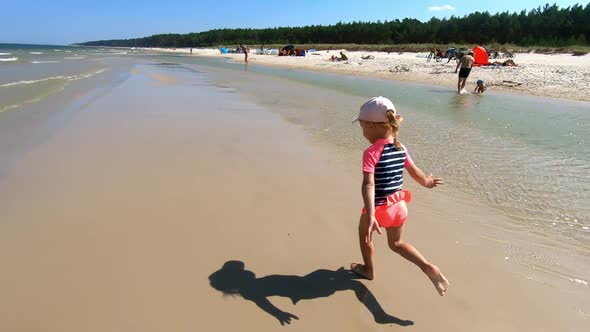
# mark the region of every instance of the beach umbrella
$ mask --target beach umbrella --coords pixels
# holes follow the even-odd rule
[[[475,46],[473,49],[474,57],[475,61],[474,66],[488,65],[488,54],[486,50],[486,49],[481,46]]]

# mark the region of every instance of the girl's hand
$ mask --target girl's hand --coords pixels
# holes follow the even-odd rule
[[[370,217],[370,218],[367,235],[366,236],[366,243],[371,243],[372,241],[372,234],[375,230],[379,233],[377,234],[382,234],[382,232],[376,219],[374,216]]]
[[[442,179],[443,178],[433,178],[432,174],[430,174],[430,175],[426,177],[426,187],[429,188],[433,188],[439,185],[443,185],[444,183]]]
[[[413,179],[421,185],[427,188],[433,188],[439,185],[445,184],[441,178],[434,178],[431,174],[427,176],[423,171],[414,164],[405,167],[406,169]]]

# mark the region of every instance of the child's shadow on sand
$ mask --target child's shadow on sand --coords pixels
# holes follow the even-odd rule
[[[399,319],[386,313],[373,295],[364,284],[354,279],[359,279],[352,271],[341,268],[336,271],[321,269],[312,272],[304,276],[288,275],[273,275],[257,278],[254,273],[245,269],[245,264],[240,261],[227,261],[222,268],[209,276],[211,286],[227,295],[239,295],[248,300],[252,301],[260,308],[278,319],[281,324],[290,324],[291,320],[299,318],[274,306],[266,297],[273,296],[281,296],[290,298],[293,304],[303,299],[311,299],[330,296],[337,291],[353,290],[358,300],[373,314],[375,322],[382,324],[397,324],[403,326],[413,325],[412,321]]]

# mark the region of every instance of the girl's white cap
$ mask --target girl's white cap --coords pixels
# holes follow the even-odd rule
[[[370,99],[361,106],[359,112],[358,116],[353,120],[353,123],[359,120],[371,122],[388,122],[387,114],[386,114],[388,110],[392,110],[396,114],[396,109],[393,103],[387,98],[380,96],[378,97],[374,97]]]

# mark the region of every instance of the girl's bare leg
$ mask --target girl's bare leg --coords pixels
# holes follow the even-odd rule
[[[408,243],[404,242],[402,238],[404,225],[387,228],[387,234],[389,247],[395,252],[416,265],[428,276],[441,296],[444,296],[450,284],[441,272],[438,267],[428,262],[415,247]]]
[[[361,276],[370,280],[373,280],[375,276],[374,265],[374,245],[372,241],[370,243],[366,243],[366,238],[368,230],[369,222],[368,215],[362,214],[360,218],[359,225],[359,242],[364,264],[356,263],[351,263],[351,270]]]

